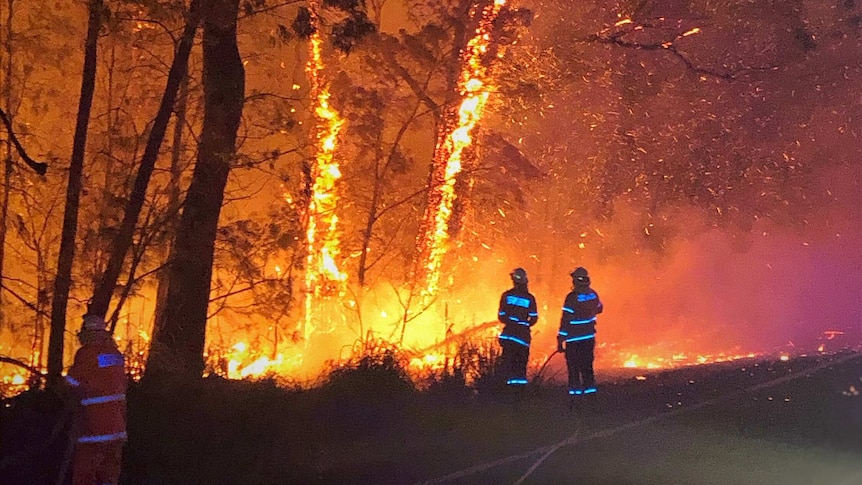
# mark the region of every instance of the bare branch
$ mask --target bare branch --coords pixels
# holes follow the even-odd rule
[[[47,163],[35,161],[28,155],[15,134],[10,121],[6,113],[0,108],[0,118],[5,126],[10,139],[21,157],[30,168],[40,175],[45,175],[48,166]]]
[[[40,312],[40,311],[35,304],[29,301],[4,284],[0,284],[0,286],[10,294],[16,299],[18,300],[27,307],[37,313],[41,313],[43,315],[48,316],[48,314],[44,312]]]
[[[17,359],[0,355],[0,363],[4,363],[11,364],[24,369],[28,371],[32,374],[40,376],[46,375],[41,371]]]
[[[740,74],[757,71],[771,71],[777,69],[777,66],[753,67],[728,71],[719,71],[698,66],[681,51],[677,47],[675,41],[685,37],[684,33],[678,34],[673,41],[669,41],[649,44],[629,41],[624,40],[624,36],[632,31],[622,30],[606,34],[595,34],[575,41],[581,43],[595,43],[615,45],[621,47],[647,51],[662,51],[667,52],[681,61],[690,70],[698,74],[730,81],[738,80]]]

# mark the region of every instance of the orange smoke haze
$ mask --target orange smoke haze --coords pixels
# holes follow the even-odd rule
[[[478,328],[469,337],[494,345],[500,328],[496,318],[499,294],[510,286],[509,272],[518,265],[526,268],[539,305],[540,318],[532,333],[531,366],[535,371],[553,351],[563,300],[570,287],[569,272],[579,264],[587,267],[606,308],[598,320],[597,368],[659,368],[719,361],[768,353],[796,353],[837,350],[837,346],[862,344],[862,301],[859,297],[862,255],[859,251],[860,229],[850,220],[815,223],[799,230],[779,229],[764,221],[755,225],[746,244],[740,244],[740,237],[717,229],[705,229],[693,211],[678,210],[673,221],[694,234],[678,240],[660,254],[645,250],[618,251],[616,257],[599,261],[590,245],[534,238],[527,249],[515,241],[501,241],[480,255],[449,253],[459,260],[441,274],[442,291],[428,309],[419,308],[415,300],[399,343],[409,293],[386,280],[360,294],[354,289],[342,298],[325,301],[327,316],[305,342],[292,334],[299,324],[295,317],[279,324],[216,314],[208,327],[208,345],[221,359],[221,372],[235,379],[274,372],[303,383],[317,378],[328,362],[350,357],[364,339],[380,339],[395,343],[415,357],[414,365],[434,366],[442,360],[441,350],[433,347],[450,335]],[[131,302],[128,315],[116,329],[122,346],[132,342],[134,349],[147,346],[152,310],[141,297]],[[635,220],[625,220],[626,208],[619,207],[616,222],[602,231],[607,245],[615,236],[632,248],[631,230]],[[557,263],[552,267],[542,264],[552,253]],[[839,337],[829,341],[829,332],[838,332]],[[10,373],[6,381],[21,379]]]
[[[673,221],[695,234],[671,244],[661,254],[637,249],[599,263],[588,245],[582,250],[577,244],[542,241],[531,243],[532,252],[502,242],[482,256],[452,254],[463,259],[454,265],[461,268],[441,275],[449,290],[441,293],[434,305],[407,324],[402,348],[419,351],[445,339],[448,330],[458,334],[474,327],[483,329],[471,336],[494,344],[501,325],[495,323],[499,294],[510,286],[509,271],[520,265],[528,270],[531,290],[539,301],[540,319],[533,331],[532,364],[538,367],[554,349],[562,302],[570,288],[569,271],[580,264],[590,269],[594,288],[599,292],[607,310],[599,318],[597,364],[600,368],[625,367],[659,368],[719,361],[764,354],[834,351],[841,346],[862,344],[862,302],[859,298],[862,255],[858,250],[859,232],[850,221],[813,224],[800,230],[780,229],[764,221],[756,224],[744,245],[740,235],[704,227],[694,211],[678,210]],[[392,286],[382,285],[369,291],[355,309],[361,307],[361,323],[358,314],[346,315],[343,326],[311,337],[305,362],[311,370],[326,359],[347,356],[355,341],[369,334],[397,342],[403,310]],[[620,208],[616,225],[603,234],[626,233],[625,208]],[[555,251],[558,264],[551,269],[542,265],[542,252]],[[841,339],[830,339],[830,332],[840,332]],[[437,360],[431,349],[429,361]]]

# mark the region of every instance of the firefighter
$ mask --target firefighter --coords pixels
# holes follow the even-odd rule
[[[568,373],[569,395],[576,396],[595,393],[596,389],[593,365],[594,357],[597,314],[602,313],[603,306],[598,294],[590,287],[590,278],[587,270],[582,267],[578,267],[571,273],[573,289],[567,296],[563,307],[558,338],[558,352],[565,352]]]
[[[522,268],[516,268],[510,274],[514,286],[502,294],[499,305],[498,320],[505,325],[498,339],[502,348],[501,366],[506,378],[506,384],[517,386],[527,384],[526,374],[531,338],[531,328],[538,320],[537,304],[534,297],[528,290],[528,281],[526,271]]]
[[[117,484],[120,475],[122,453],[126,438],[126,382],[124,359],[106,326],[104,319],[96,315],[84,315],[82,328],[78,335],[81,346],[75,355],[73,364],[66,377],[66,382],[75,390],[72,394],[77,401],[75,419],[73,427],[74,451],[72,463],[73,485]]]

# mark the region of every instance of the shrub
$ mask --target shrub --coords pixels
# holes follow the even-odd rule
[[[362,433],[371,432],[403,417],[406,409],[414,400],[417,391],[407,371],[404,359],[400,357],[396,350],[380,342],[370,344],[363,344],[362,353],[331,370],[325,378],[323,383],[317,390],[319,407],[318,411],[322,417],[348,431]]]
[[[432,373],[427,376],[423,387],[430,394],[438,396],[463,397],[470,396],[487,383],[494,380],[500,353],[499,347],[482,340],[464,340],[457,343],[451,356],[447,355],[442,369],[438,372]]]

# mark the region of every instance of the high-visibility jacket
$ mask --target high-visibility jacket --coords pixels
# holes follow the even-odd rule
[[[530,329],[538,320],[537,306],[534,296],[523,286],[517,285],[502,294],[499,306],[498,320],[505,325],[499,339],[512,341],[528,347],[532,339]]]
[[[588,286],[579,286],[567,295],[562,311],[559,333],[560,339],[571,342],[591,339],[595,337],[597,314],[602,313],[603,306],[597,293]]]
[[[100,443],[126,440],[126,379],[124,367],[124,357],[109,334],[105,333],[105,338],[84,344],[76,353],[73,364],[66,377],[67,382],[76,389],[76,395],[79,400],[77,435],[77,443]]]

